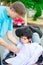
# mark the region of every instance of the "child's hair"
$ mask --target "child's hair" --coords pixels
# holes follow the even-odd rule
[[[11,8],[13,8],[16,12],[22,16],[24,16],[26,13],[26,9],[23,3],[18,1],[14,2],[10,7]]]
[[[32,38],[32,34],[33,34],[31,30],[28,28],[24,27],[22,28],[16,29],[15,33],[17,34],[15,35],[21,38],[21,36],[25,36],[29,39]]]
[[[27,37],[28,39],[32,38],[32,31],[28,28],[29,29],[25,28],[23,31],[22,35]]]

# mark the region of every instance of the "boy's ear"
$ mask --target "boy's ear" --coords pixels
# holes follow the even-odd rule
[[[10,10],[15,11],[13,8]]]
[[[11,12],[11,10],[8,6],[6,9],[8,16]]]

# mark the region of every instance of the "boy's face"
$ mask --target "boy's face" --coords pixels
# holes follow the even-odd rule
[[[23,17],[17,13],[12,9],[11,8],[11,13],[10,17],[13,19],[18,18],[22,18],[23,20]]]
[[[22,36],[21,39],[24,44],[25,42],[25,44],[30,42],[31,41],[31,37],[29,40],[26,36]]]

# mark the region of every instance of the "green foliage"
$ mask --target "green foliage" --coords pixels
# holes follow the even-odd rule
[[[24,3],[27,8],[33,8],[31,7],[35,4],[31,1],[33,0],[18,0]]]
[[[41,16],[42,12],[42,10],[39,4],[35,4],[34,8],[36,11],[35,15],[34,16],[33,20],[37,20],[38,17]]]
[[[42,0],[31,0],[35,3],[42,3]]]
[[[41,8],[39,8],[41,7],[36,5],[36,12],[34,16],[33,20],[37,20],[38,17],[41,16],[42,12]]]

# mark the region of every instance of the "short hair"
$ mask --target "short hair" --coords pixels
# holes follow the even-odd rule
[[[26,13],[26,9],[24,4],[21,2],[17,1],[15,2],[9,7],[12,8],[19,14],[24,17]]]
[[[22,34],[24,35],[22,36],[26,36],[28,39],[32,38],[32,34],[33,34],[31,30],[28,28],[26,28],[24,29]]]
[[[17,35],[20,39],[21,36],[25,36],[29,39],[32,38],[32,34],[33,34],[31,30],[29,28],[25,27],[21,28],[16,29],[15,34],[16,32],[16,37]]]

